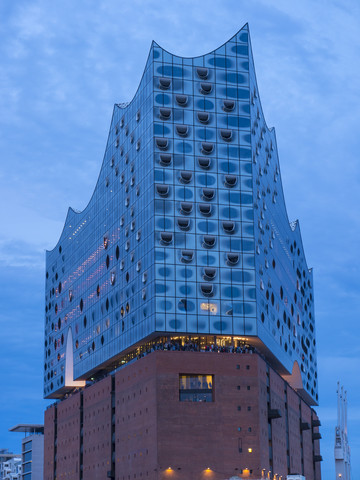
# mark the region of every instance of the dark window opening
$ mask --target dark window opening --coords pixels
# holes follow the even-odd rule
[[[235,222],[229,221],[223,221],[222,224],[223,229],[226,233],[231,234],[233,234],[235,231]]]
[[[211,165],[211,159],[209,158],[199,157],[198,159],[198,163],[201,168],[205,169],[209,169]]]
[[[216,269],[211,267],[204,267],[204,271],[203,278],[208,281],[214,280],[216,276]]]
[[[199,210],[202,215],[206,216],[210,216],[212,212],[212,206],[209,204],[199,204]]]
[[[210,94],[212,91],[213,87],[211,83],[203,82],[201,84],[201,93],[206,94]]]
[[[156,190],[158,195],[162,197],[167,197],[169,193],[169,185],[162,184],[158,184],[157,186],[156,184]]]
[[[215,246],[216,242],[216,237],[211,235],[204,235],[203,240],[203,247],[208,248],[212,248]]]
[[[186,125],[176,125],[176,130],[177,134],[184,137],[187,136],[188,132],[188,126]]]
[[[171,79],[167,78],[160,78],[159,81],[159,85],[161,89],[169,89],[171,84]]]
[[[160,165],[165,166],[170,166],[172,158],[170,154],[161,154],[160,157],[160,162],[159,160]]]
[[[230,141],[232,137],[232,131],[228,129],[221,129],[220,132],[221,138],[226,141]]]
[[[237,177],[234,175],[225,175],[225,186],[231,188],[235,186],[237,182]]]
[[[196,71],[199,78],[204,79],[208,78],[209,70],[207,68],[203,67],[197,67]]]
[[[162,150],[166,150],[168,147],[168,139],[164,138],[157,138],[156,140],[156,144],[158,148]]]
[[[193,208],[193,204],[189,202],[181,202],[180,207],[180,213],[187,215],[191,213]]]
[[[176,102],[181,106],[186,106],[187,102],[188,102],[188,98],[187,95],[176,95]]]
[[[206,112],[198,112],[197,115],[199,122],[206,124],[208,123],[210,118],[210,114]]]
[[[180,229],[184,231],[188,231],[189,230],[191,226],[190,221],[190,219],[186,218],[178,218],[177,222]]]
[[[181,182],[186,184],[191,182],[192,178],[192,172],[188,171],[182,171],[180,174],[180,180]]]
[[[160,118],[166,120],[170,119],[171,115],[171,109],[167,108],[160,108]]]
[[[207,284],[202,283],[200,286],[201,293],[206,297],[212,297],[214,294],[214,286],[211,284],[205,283]]]
[[[167,245],[171,244],[173,239],[173,234],[170,232],[161,232],[160,237],[160,238],[162,244]]]
[[[232,100],[224,100],[224,104],[223,109],[226,111],[231,111],[233,110],[235,106],[235,102]]]
[[[181,254],[181,258],[180,259],[182,263],[190,263],[193,259],[194,255],[194,251],[192,250],[182,250]]]
[[[180,300],[178,303],[178,306],[179,310],[183,311],[187,311],[187,299],[185,298],[181,299]]]
[[[215,190],[213,189],[207,188],[203,188],[202,191],[202,197],[204,200],[211,201],[215,196]]]
[[[207,154],[211,154],[213,152],[214,148],[214,144],[209,142],[202,142],[202,149],[203,153]]]

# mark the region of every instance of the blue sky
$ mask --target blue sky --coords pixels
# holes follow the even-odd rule
[[[355,0],[304,0],[295,3],[284,0],[231,0],[198,2],[187,0],[164,2],[146,1],[42,0],[1,0],[0,7],[0,212],[1,217],[0,242],[0,350],[2,369],[2,391],[0,397],[0,446],[18,450],[21,438],[6,431],[18,422],[41,422],[45,403],[42,399],[44,296],[44,250],[53,248],[61,232],[68,205],[80,210],[86,206],[96,182],[102,160],[114,103],[130,100],[135,92],[153,39],[169,51],[184,56],[200,55],[216,48],[249,22],[260,94],[267,124],[276,128],[283,182],[289,217],[300,221],[308,264],[314,268],[320,399],[319,413],[322,421],[323,479],[334,478],[333,455],[334,430],[336,419],[336,381],[340,379],[349,392],[349,432],[354,474],[360,470],[360,348],[359,335],[360,305],[357,249],[360,245],[359,194],[360,190],[359,135],[360,101],[360,4]]]

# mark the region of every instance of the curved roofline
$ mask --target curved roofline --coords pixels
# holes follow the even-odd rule
[[[135,93],[132,98],[129,102],[124,102],[115,104],[119,109],[125,110],[132,104],[137,95],[143,80],[150,58],[154,43],[156,42],[152,41],[147,58],[145,64],[142,75]]]
[[[151,55],[154,46],[160,47],[163,51],[168,53],[173,56],[181,58],[187,58],[191,59],[203,57],[221,48],[225,45],[235,37],[246,27],[248,31],[248,23],[245,23],[242,28],[238,30],[235,34],[217,48],[206,53],[195,57],[187,57],[176,55],[166,50],[153,40],[150,47],[148,55],[142,75],[135,93],[132,98],[130,102],[119,103],[115,103],[111,120],[110,124],[111,126],[113,119],[116,106],[117,107],[125,112],[133,103],[138,93],[142,83]],[[69,206],[65,219],[63,228],[60,234],[57,242],[55,246],[50,250],[45,249],[47,255],[53,252],[59,245],[62,240],[69,218],[71,214],[79,215],[84,214],[90,205],[94,196],[96,190],[99,183],[101,173],[104,165],[106,149],[105,150],[102,163],[99,172],[97,180],[90,198],[86,206],[80,211],[75,210],[73,207]],[[109,141],[110,133],[110,129],[109,131],[108,138],[106,144],[107,146]]]
[[[180,56],[168,51],[153,40],[150,47],[148,55],[142,75],[135,93],[129,103],[118,103],[114,104],[113,112],[110,124],[111,126],[113,119],[116,106],[117,107],[125,112],[133,103],[138,93],[142,83],[154,46],[161,48],[165,52],[173,56],[185,59],[192,59],[204,57],[209,54],[218,50],[227,44],[243,30],[246,28],[249,34],[249,26],[247,21],[234,35],[218,47],[204,54],[192,57]],[[291,224],[287,210],[282,182],[281,170],[280,166],[275,129],[274,127],[269,128],[267,124],[260,97],[255,67],[253,59],[253,54],[250,33],[248,37],[249,51],[249,61],[250,57],[254,67],[253,69],[256,87],[259,98],[259,103],[263,119],[267,130],[274,138],[274,142],[276,147],[277,159],[279,166],[280,185],[282,194],[284,201],[284,207],[289,228],[292,233],[298,231],[307,269],[310,270],[307,263],[300,228],[299,221],[297,221],[294,231],[291,228]],[[54,251],[59,245],[63,237],[69,218],[71,214],[80,215],[85,213],[91,203],[99,183],[101,173],[104,165],[105,160],[106,148],[103,159],[93,191],[87,205],[80,211],[75,210],[73,207],[69,206],[66,216],[63,228],[56,244],[51,250],[46,250],[47,255]],[[110,135],[110,129],[106,145],[107,147]]]
[[[152,46],[155,45],[160,48],[165,52],[173,56],[178,57],[184,59],[194,59],[204,57],[221,48],[227,44],[228,43],[242,31],[245,27],[249,30],[249,26],[247,21],[235,34],[222,44],[216,48],[205,53],[201,55],[196,56],[192,56],[186,57],[188,56],[177,55],[167,50],[153,40],[152,42]]]
[[[103,156],[103,160],[101,164],[96,182],[89,200],[85,207],[80,211],[75,210],[73,207],[69,206],[65,219],[63,228],[60,234],[57,242],[54,247],[50,250],[45,249],[47,255],[53,252],[59,245],[63,237],[67,223],[70,214],[80,215],[85,213],[91,203],[99,183],[100,177],[105,161],[106,147],[105,152]],[[114,118],[115,108],[118,108],[125,111],[134,101],[138,93],[142,83],[149,61],[153,47],[154,41],[153,41],[150,48],[143,72],[139,83],[135,93],[131,101],[125,104],[120,102],[120,104],[116,103],[114,105],[113,111],[110,123],[111,127]],[[108,139],[107,137],[106,148],[108,145],[110,134],[110,130],[109,128]]]
[[[259,103],[262,116],[264,120],[265,126],[267,130],[273,137],[274,145],[274,149],[276,152],[277,157],[277,161],[279,168],[280,186],[283,199],[284,206],[287,222],[290,230],[293,235],[296,231],[299,236],[304,256],[306,267],[309,272],[313,268],[309,268],[305,253],[304,245],[303,244],[299,220],[297,219],[294,221],[290,221],[287,209],[284,192],[281,171],[281,167],[279,159],[279,151],[277,143],[276,132],[274,127],[269,127],[266,121],[266,117],[264,113],[260,96],[260,91],[258,85],[253,53],[251,41],[250,36],[248,41],[249,45],[249,61],[250,57],[253,64],[253,71],[255,80],[256,88],[259,99]],[[290,228],[292,223],[295,223],[295,229]]]
[[[88,209],[95,194],[97,187],[99,183],[100,177],[105,160],[106,148],[103,156],[103,160],[98,174],[97,180],[93,189],[92,193],[88,202],[84,208],[80,211],[75,210],[73,207],[69,206],[67,212],[65,219],[64,225],[57,242],[55,246],[50,250],[46,250],[46,254],[50,254],[57,248],[61,241],[63,237],[65,230],[66,225],[67,227],[68,220],[71,214],[80,215],[84,213]],[[116,104],[114,104],[113,112],[110,124],[111,125],[113,120],[115,108]],[[106,144],[108,144],[110,133],[109,129],[108,138]]]

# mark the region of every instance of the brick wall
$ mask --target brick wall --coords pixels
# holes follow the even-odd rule
[[[301,473],[301,439],[303,443],[304,471],[307,480],[321,480],[319,463],[315,464],[316,479],[314,476],[313,451],[319,455],[319,440],[313,442],[312,429],[300,431],[300,421],[311,424],[316,415],[311,409],[262,358],[255,354],[237,354],[206,352],[156,351],[122,368],[113,377],[109,376],[80,392],[75,393],[47,410],[45,414],[45,480],[54,480],[55,411],[57,407],[57,480],[79,480],[83,461],[83,480],[106,480],[110,471],[115,480],[200,480],[221,480],[237,475],[243,478],[261,478],[262,469],[266,473],[270,470],[269,449],[268,397],[271,409],[280,410],[281,416],[270,421],[273,455],[273,474],[287,476],[287,445],[289,449],[290,472]],[[196,374],[213,375],[213,402],[180,402],[179,397],[179,378],[180,374]]]

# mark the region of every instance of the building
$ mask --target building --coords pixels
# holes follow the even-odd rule
[[[261,478],[285,478],[288,473],[305,474],[307,480],[320,480],[319,421],[312,407],[318,402],[315,327],[312,271],[307,267],[298,222],[289,223],[282,189],[274,128],[266,127],[259,97],[247,24],[233,38],[211,53],[195,58],[176,57],[153,42],[139,87],[131,103],[115,105],[102,167],[91,201],[82,213],[69,209],[60,241],[46,257],[46,276],[44,397],[60,400],[45,413],[45,480],[64,478],[137,478]]]
[[[44,462],[44,426],[37,424],[19,424],[8,430],[17,433],[24,433],[25,435],[22,440],[21,445],[21,468],[22,476],[18,478],[24,480],[43,480]]]
[[[351,454],[348,440],[347,419],[347,393],[342,386],[340,389],[340,384],[338,381],[337,388],[337,424],[335,428],[335,444],[334,448],[335,468],[336,480],[351,480]]]
[[[0,480],[21,480],[21,472],[22,474],[21,465],[21,456],[10,452],[6,449],[0,449]]]

